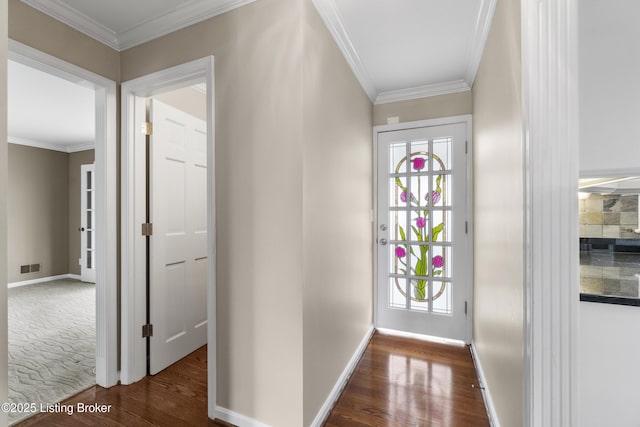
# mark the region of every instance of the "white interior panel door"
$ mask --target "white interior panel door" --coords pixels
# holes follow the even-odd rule
[[[80,230],[81,238],[80,247],[81,252],[80,256],[81,278],[83,282],[95,283],[96,272],[95,265],[95,198],[95,164],[81,165],[81,197]]]
[[[150,220],[153,225],[153,234],[150,240],[150,320],[153,327],[153,335],[150,339],[150,374],[155,374],[202,346],[207,342],[207,173],[206,122],[189,115],[156,100],[152,100],[150,109],[153,131],[150,141]]]
[[[470,267],[468,253],[469,237],[466,230],[467,212],[467,188],[466,123],[385,132],[378,134],[377,247],[377,322],[379,327],[462,340],[466,339],[467,313],[469,294],[468,272]]]

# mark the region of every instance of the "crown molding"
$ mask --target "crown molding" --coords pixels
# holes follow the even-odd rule
[[[68,145],[51,143],[44,142],[23,138],[16,137],[12,136],[8,136],[7,141],[12,144],[26,146],[43,149],[67,153],[71,153],[93,149],[95,149],[95,143],[81,143],[72,145]]]
[[[118,37],[115,32],[82,13],[64,3],[59,0],[21,0],[22,2],[47,15],[110,47],[119,51],[119,46]]]
[[[81,143],[67,146],[66,148],[66,152],[68,153],[72,153],[84,151],[91,150],[95,149],[95,144],[92,142],[88,143]]]
[[[468,91],[471,90],[470,84],[463,80],[458,80],[449,82],[433,84],[412,88],[390,91],[379,93],[375,100],[374,105],[410,100],[446,94]]]
[[[475,26],[471,40],[467,62],[468,65],[466,70],[464,79],[468,86],[472,87],[481,61],[482,55],[491,26],[496,7],[497,0],[481,0],[480,11]]]
[[[341,19],[334,0],[312,0],[317,10],[330,33],[333,37],[346,60],[363,89],[372,102],[377,98],[378,92],[369,74],[363,64],[347,32]]]
[[[188,3],[180,8],[154,18],[148,20],[131,28],[118,33],[119,50],[125,50],[154,39],[235,9],[254,2],[256,0],[197,0]]]
[[[251,3],[256,0],[194,0],[179,8],[158,16],[149,19],[137,25],[117,33],[59,0],[20,0],[36,9],[102,43],[118,51],[122,51],[205,20],[232,10]]]
[[[207,89],[206,83],[199,83],[201,84],[192,85],[191,88],[201,93],[206,95]]]

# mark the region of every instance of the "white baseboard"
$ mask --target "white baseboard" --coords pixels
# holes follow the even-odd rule
[[[266,424],[241,414],[236,413],[223,407],[217,406],[214,412],[215,418],[222,420],[235,425],[239,427],[271,427]]]
[[[56,280],[69,279],[80,280],[82,276],[74,274],[64,274],[62,275],[52,276],[34,279],[16,282],[8,283],[8,288],[12,288],[29,285],[54,281]]]
[[[372,324],[364,337],[334,386],[317,415],[309,427],[320,427],[329,415],[335,404],[341,394],[364,352],[375,330],[374,326]]]
[[[482,393],[491,426],[494,427],[500,427],[500,425],[491,396],[478,354],[477,354],[474,341],[473,340],[470,347],[473,360],[479,379]]]

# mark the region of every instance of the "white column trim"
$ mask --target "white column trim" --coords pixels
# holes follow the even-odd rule
[[[577,316],[579,304],[578,283],[578,226],[577,187],[578,183],[577,68],[577,0],[523,0],[522,5],[522,50],[524,133],[525,137],[525,351],[525,402],[524,427],[569,427],[578,425],[577,410]]]

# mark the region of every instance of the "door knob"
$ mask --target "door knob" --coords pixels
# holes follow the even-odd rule
[[[385,245],[388,243],[387,239],[382,238],[382,239],[379,240],[380,245],[384,246]]]
[[[386,231],[388,227],[387,226],[386,224],[381,224],[379,228],[380,228],[381,231]]]

